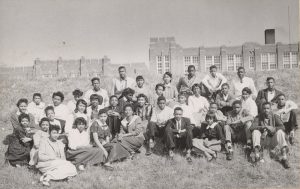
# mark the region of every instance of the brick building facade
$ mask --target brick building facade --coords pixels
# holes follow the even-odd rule
[[[162,74],[167,71],[171,71],[173,74],[180,75],[186,73],[188,65],[195,65],[196,69],[201,72],[208,71],[211,65],[216,65],[219,70],[224,71],[235,71],[239,66],[243,66],[247,70],[252,70],[259,71],[264,70],[287,69],[299,68],[299,44],[291,44],[287,45],[279,43],[262,45],[255,43],[245,43],[240,46],[233,46],[229,47],[225,46],[217,47],[204,47],[184,48],[177,44],[174,37],[168,37],[164,38],[150,38],[149,59],[150,70],[158,74]]]

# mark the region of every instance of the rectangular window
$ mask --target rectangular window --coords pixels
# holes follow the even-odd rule
[[[291,52],[291,56],[290,61],[293,69],[294,68],[298,68],[299,67],[298,58],[298,53],[296,52]]]
[[[235,66],[233,65],[235,64],[234,61],[234,55],[227,55],[227,70],[230,71],[234,71]]]
[[[163,73],[162,64],[162,56],[157,56],[157,61],[156,59],[157,65],[157,72],[158,74],[162,74]]]
[[[255,57],[252,55],[250,55],[249,58],[249,67],[250,69],[254,69],[255,67]]]
[[[262,70],[273,70],[277,69],[276,54],[274,53],[265,53],[261,54],[261,62]]]
[[[214,56],[214,57],[213,61],[214,59],[213,63],[217,68],[219,70],[223,69],[221,67],[221,57],[219,56]]]
[[[213,65],[212,56],[205,56],[205,70],[208,71],[209,71],[210,66],[212,66]]]
[[[235,55],[235,67],[236,69],[235,70],[239,69],[238,68],[243,66],[242,55]]]
[[[298,65],[298,53],[296,52],[284,52],[283,57],[283,64],[284,68],[288,69],[291,68],[296,68],[300,67]]]
[[[188,66],[192,64],[191,61],[191,56],[185,56],[184,59],[184,68],[186,74],[187,72]]]
[[[205,70],[208,71],[209,71],[210,66],[215,65],[219,71],[220,69],[221,71],[221,60],[220,56],[213,56],[207,55],[209,56],[205,56]]]
[[[290,63],[290,52],[284,52],[283,57],[283,66],[286,70],[287,69],[291,68]]]
[[[168,55],[164,56],[165,72],[170,72],[171,70],[170,60]]]
[[[192,56],[193,64],[194,65],[196,70],[198,71],[199,69],[199,65],[200,59],[199,61],[199,56]]]

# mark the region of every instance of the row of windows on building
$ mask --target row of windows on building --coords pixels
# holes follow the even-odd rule
[[[272,70],[277,69],[276,53],[261,53],[261,70]],[[299,68],[298,61],[298,52],[284,52],[283,57],[283,67],[287,69],[290,68]],[[227,71],[236,71],[238,67],[243,66],[243,58],[241,54],[227,54]],[[171,71],[171,64],[169,54],[164,56],[156,56],[157,68],[157,74],[163,74],[164,72]],[[222,63],[221,56],[205,56],[205,70],[208,71],[210,66],[214,65],[219,69],[217,70],[222,70]],[[186,73],[189,65],[194,65],[197,71],[199,68],[199,63],[200,61],[199,56],[184,56],[183,61],[183,67]],[[254,54],[250,54],[249,59],[249,69],[255,69],[255,58]]]

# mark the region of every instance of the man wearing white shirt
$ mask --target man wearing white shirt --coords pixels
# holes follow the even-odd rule
[[[27,108],[28,112],[32,114],[34,116],[35,120],[35,124],[39,124],[39,122],[44,115],[45,117],[44,112],[45,104],[46,103],[42,102],[42,98],[40,93],[34,93],[33,96],[33,101],[30,103],[29,103]]]
[[[146,156],[151,154],[151,148],[155,147],[154,146],[154,137],[162,137],[164,133],[165,127],[166,124],[168,120],[174,117],[173,114],[173,109],[167,106],[166,105],[166,100],[164,96],[160,96],[157,100],[157,105],[153,110],[152,114],[145,136],[145,140],[148,141],[149,141],[149,147],[147,150]]]
[[[274,107],[273,112],[274,114],[279,115],[279,116],[283,123],[285,127],[285,132],[289,135],[290,143],[293,144],[294,142],[294,138],[295,130],[296,130],[298,126],[297,119],[297,115],[295,111],[295,110],[299,109],[298,108],[297,104],[290,100],[286,100],[286,96],[283,94],[282,94],[278,96],[278,103],[276,107]]]
[[[118,69],[120,78],[114,78],[113,80],[112,95],[121,96],[122,92],[125,88],[133,88],[135,84],[135,83],[134,79],[131,78],[126,76],[126,68],[124,66],[120,66]]]
[[[103,105],[104,107],[108,107],[109,105],[109,101],[108,92],[104,89],[100,88],[100,78],[96,77],[95,77],[91,80],[93,88],[88,90],[85,94],[84,97],[84,98],[89,105],[90,103],[89,104],[90,96],[93,94],[97,94],[101,96],[102,96],[103,100]]]
[[[148,100],[149,103],[150,99],[149,101],[150,97],[150,91],[148,87],[146,86],[145,85],[145,81],[143,77],[143,76],[140,75],[136,77],[136,84],[133,89],[135,92],[133,98],[134,101],[137,101],[137,97],[139,94],[143,94],[147,96]]]
[[[215,100],[215,98],[217,91],[221,89],[221,86],[222,84],[227,82],[227,80],[221,73],[217,73],[217,68],[215,65],[211,65],[213,66],[210,66],[210,74],[208,74],[203,78],[202,82],[204,89],[205,96],[210,100],[213,101]]]
[[[249,77],[245,77],[245,72],[246,74],[244,67],[239,67],[237,72],[238,78],[239,79],[235,79],[232,81],[233,85],[233,92],[236,98],[237,96],[237,98],[241,97],[242,93],[242,90],[246,87],[250,88],[252,92],[252,98],[255,99],[257,95],[257,92],[253,79]]]

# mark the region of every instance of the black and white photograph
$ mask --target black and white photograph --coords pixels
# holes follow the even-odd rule
[[[300,133],[297,126],[300,121],[300,33],[299,0],[7,0],[0,0],[0,189],[49,188],[78,189],[199,189],[243,189],[300,188]]]

